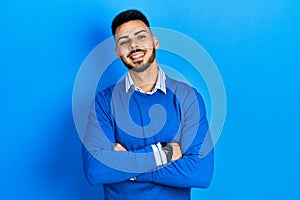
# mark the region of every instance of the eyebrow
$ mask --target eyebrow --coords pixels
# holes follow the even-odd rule
[[[149,33],[145,30],[141,30],[136,32],[135,31],[134,35],[137,35],[141,33],[142,32],[144,32]],[[117,39],[117,41],[121,40],[122,39],[128,38],[130,36],[126,35],[124,36],[122,36]]]
[[[139,33],[144,32],[149,33],[145,30],[142,30],[135,32],[134,35],[138,35]]]

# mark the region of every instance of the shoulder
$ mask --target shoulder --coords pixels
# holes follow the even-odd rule
[[[205,110],[205,105],[204,100],[202,96],[197,90],[197,89],[193,87],[186,83],[172,79],[168,77],[167,77],[166,81],[167,91],[168,89],[171,94],[172,92],[180,104],[184,107],[190,107],[191,103],[192,104],[198,105],[201,109],[201,110]]]
[[[113,95],[121,95],[125,93],[125,83],[123,80],[110,86],[96,93],[95,98],[96,101],[110,101]]]
[[[177,96],[197,96],[202,99],[202,97],[201,95],[195,88],[188,84],[184,82],[173,79],[169,77],[167,77],[166,80],[166,85],[167,89],[171,90],[171,92],[175,94]]]

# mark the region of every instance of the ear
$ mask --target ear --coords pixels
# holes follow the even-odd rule
[[[120,61],[121,59],[121,54],[118,48],[119,47],[115,47],[115,51],[117,56]]]
[[[156,50],[159,49],[160,45],[158,40],[156,36],[156,35],[151,36],[153,37],[154,45],[154,46]]]

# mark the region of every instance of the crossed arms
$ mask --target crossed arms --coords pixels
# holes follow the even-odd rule
[[[151,144],[139,149],[133,149],[129,150],[125,148],[121,141],[116,141],[112,120],[113,119],[110,115],[110,102],[107,97],[107,94],[103,93],[97,96],[95,103],[91,108],[96,110],[90,113],[89,122],[84,140],[83,153],[83,161],[85,174],[88,180],[92,184],[111,184],[131,180],[154,183],[176,187],[194,187],[207,188],[210,184],[213,172],[213,149],[208,152],[202,152],[201,147],[205,138],[209,138],[208,123],[206,119],[206,114],[203,101],[199,93],[195,92],[197,97],[193,102],[186,106],[182,106],[185,113],[185,119],[181,130],[180,141],[174,142],[168,141],[173,148],[173,153],[171,161],[166,163],[163,158],[156,155],[166,156],[163,152],[155,148],[161,141],[155,144]],[[200,107],[200,117],[194,117],[195,106]]]

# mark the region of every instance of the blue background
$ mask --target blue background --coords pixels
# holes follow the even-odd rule
[[[203,46],[214,60],[223,78],[227,94],[227,114],[224,129],[215,149],[215,173],[209,190],[193,189],[192,193],[193,199],[300,199],[299,182],[300,175],[299,146],[300,115],[299,62],[300,2],[295,0],[228,1],[222,0],[182,1],[105,1],[55,0],[33,1],[0,1],[0,8],[0,71],[1,103],[0,150],[1,154],[0,175],[0,199],[102,199],[101,186],[89,186],[84,178],[81,162],[81,143],[75,129],[72,117],[72,90],[76,74],[82,62],[91,50],[102,41],[110,36],[110,23],[114,16],[124,9],[135,8],[142,10],[148,17],[152,26],[168,28],[179,31],[193,38]]]

